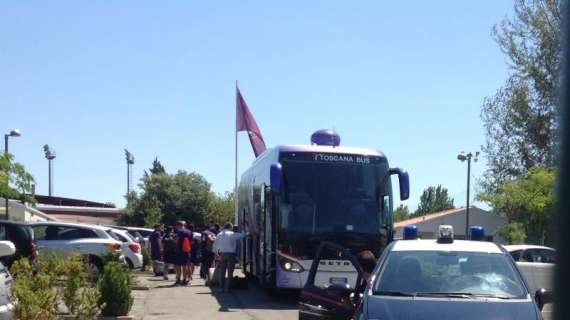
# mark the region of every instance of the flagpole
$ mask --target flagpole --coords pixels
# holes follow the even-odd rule
[[[237,106],[238,108],[238,84],[236,79],[235,89],[236,87],[236,98],[235,113],[236,111],[235,118],[235,132],[234,130],[235,138],[235,178],[234,193],[235,209],[234,220],[234,224],[237,225],[238,221],[238,129],[237,124],[238,111]]]

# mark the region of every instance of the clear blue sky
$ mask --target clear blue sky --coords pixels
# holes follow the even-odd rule
[[[10,150],[37,179],[37,193],[47,194],[47,164],[41,147],[47,143],[56,149],[54,195],[123,204],[127,171],[122,148],[129,148],[135,156],[134,178],[136,183],[157,156],[170,172],[178,170],[198,171],[212,183],[213,190],[220,192],[233,189],[235,79],[238,83],[260,126],[268,145],[307,143],[313,130],[334,127],[341,135],[343,145],[377,148],[386,153],[392,166],[405,167],[411,174],[412,194],[407,204],[415,210],[421,191],[429,185],[444,184],[459,206],[465,203],[466,168],[455,157],[460,150],[479,150],[485,138],[479,114],[482,101],[504,83],[509,71],[504,57],[490,35],[492,26],[512,11],[512,1],[320,1],[162,1],[158,2],[124,1],[34,1],[2,3],[0,13],[0,131],[21,128],[22,137],[10,141]],[[240,135],[240,172],[254,159],[245,133]],[[474,165],[473,176],[478,178],[485,168],[485,160]]]

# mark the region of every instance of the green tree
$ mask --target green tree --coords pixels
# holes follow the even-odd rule
[[[191,221],[198,226],[203,226],[209,216],[215,196],[211,191],[210,183],[200,174],[193,172],[179,171],[175,174],[170,174],[164,171],[164,168],[156,158],[149,173],[144,175],[139,186],[141,190],[139,194],[131,194],[127,196],[127,205],[119,222],[134,225],[150,225],[160,222],[173,225],[179,220]]]
[[[438,187],[431,186],[424,190],[420,198],[420,203],[417,209],[414,214],[415,216],[419,216],[450,209],[454,208],[454,200],[448,196],[448,190],[440,185],[436,186]]]
[[[396,222],[405,220],[409,218],[410,218],[410,212],[407,206],[405,206],[402,204],[399,205],[394,211],[394,221]]]
[[[25,202],[32,203],[36,202],[35,198],[31,196],[32,186],[34,182],[33,176],[25,170],[24,166],[16,162],[11,154],[6,154],[2,153],[0,156],[0,197],[19,200]]]
[[[152,166],[149,170],[152,176],[153,175],[162,174],[166,174],[166,172],[165,168],[158,159],[159,158],[155,158],[152,164]],[[145,173],[146,175],[146,170]]]
[[[490,193],[482,193],[477,196],[479,200],[487,202],[492,208],[494,213],[498,214],[507,218],[508,223],[519,223],[523,232],[526,236],[528,242],[541,244],[552,239],[546,237],[551,220],[551,213],[554,207],[555,185],[555,171],[544,167],[534,167],[522,176],[516,179],[503,182],[498,191]]]
[[[161,209],[157,200],[152,198],[147,200],[148,204],[145,205],[144,212],[144,223],[145,227],[149,228],[153,228],[155,224],[159,224],[162,222],[163,216]]]
[[[502,227],[498,229],[497,234],[507,241],[508,244],[521,244],[525,242],[526,236],[522,223],[512,222],[514,223],[509,223]]]
[[[210,217],[216,221],[221,224],[228,222],[234,222],[235,216],[235,198],[233,192],[227,192],[223,195],[215,194],[213,196],[212,204],[210,212]]]
[[[561,0],[515,0],[515,17],[505,19],[493,28],[493,35],[510,63],[511,73],[504,86],[498,89],[494,95],[485,99],[482,107],[481,114],[486,133],[486,144],[482,147],[488,160],[488,169],[481,184],[488,192],[497,190],[503,181],[523,175],[527,170],[536,165],[551,167],[557,162],[557,145],[559,90],[559,69],[561,57]]]

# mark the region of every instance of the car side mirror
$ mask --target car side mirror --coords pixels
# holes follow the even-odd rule
[[[399,168],[391,168],[389,171],[390,175],[392,175],[397,174],[398,176],[399,183],[400,197],[401,200],[407,200],[409,197],[409,191],[410,187],[409,182],[409,175],[407,171],[403,169]]]
[[[13,255],[16,251],[15,246],[11,241],[0,241],[0,257],[4,257]]]
[[[280,163],[275,163],[270,166],[270,178],[271,190],[277,193],[280,192],[281,188],[282,172],[282,167]]]
[[[539,309],[542,311],[543,308],[545,304],[552,303],[553,301],[553,294],[551,290],[543,288],[536,290],[535,296],[535,300]]]

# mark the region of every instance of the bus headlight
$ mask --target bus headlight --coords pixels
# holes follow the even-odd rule
[[[290,259],[286,257],[281,256],[280,259],[280,264],[283,269],[287,271],[292,272],[299,273],[304,271],[303,267],[297,262]]]

